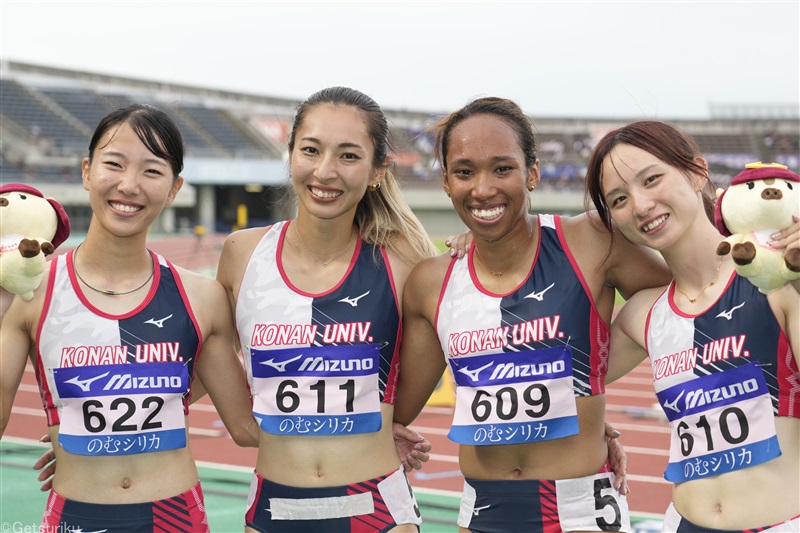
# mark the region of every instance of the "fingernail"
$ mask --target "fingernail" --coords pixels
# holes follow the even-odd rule
[[[616,429],[612,431],[612,434],[616,437],[618,437],[622,434],[617,430]]]
[[[780,239],[780,233],[775,233],[770,236],[771,239],[776,240]]]
[[[456,253],[456,250],[451,248],[449,251],[449,255],[452,257],[454,257]]]

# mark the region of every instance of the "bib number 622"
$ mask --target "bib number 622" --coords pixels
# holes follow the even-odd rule
[[[149,396],[142,399],[141,404],[141,410],[151,410],[139,428],[136,424],[127,423],[135,414],[138,407],[135,401],[129,398],[119,397],[112,400],[107,409],[100,400],[94,399],[86,400],[82,406],[83,420],[85,429],[91,433],[101,433],[107,428],[111,412],[120,411],[119,415],[111,423],[111,432],[125,432],[146,431],[162,428],[162,423],[154,420],[164,405],[164,400],[156,396]]]

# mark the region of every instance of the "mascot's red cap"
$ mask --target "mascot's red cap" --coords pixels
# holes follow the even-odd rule
[[[55,249],[66,240],[70,233],[70,224],[68,216],[62,205],[52,198],[46,198],[57,214],[57,228],[56,233],[51,243]],[[0,194],[14,192],[29,193],[44,198],[43,194],[37,189],[28,185],[20,183],[8,183],[0,185]]]
[[[731,186],[751,181],[755,181],[772,178],[800,182],[800,175],[789,171],[786,166],[775,163],[766,164],[760,162],[747,164],[745,170],[740,173],[731,180]],[[731,235],[724,222],[721,211],[721,205],[726,189],[719,196],[716,201],[714,215],[714,221],[718,230],[723,236],[727,237]]]

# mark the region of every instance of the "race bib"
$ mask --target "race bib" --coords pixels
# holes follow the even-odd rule
[[[448,359],[457,389],[454,419],[448,438],[460,444],[483,445],[512,444],[557,439],[577,434],[579,430],[576,405],[572,385],[572,352],[570,346],[500,353]]]
[[[772,405],[762,370],[756,364],[745,364],[734,369],[708,375],[679,384],[657,393],[658,399],[670,422],[671,430],[670,458],[664,477],[669,481],[677,483],[725,473],[758,465],[781,455],[775,427]]]
[[[380,351],[378,343],[340,346],[317,346],[271,350],[251,349],[254,399],[253,412],[264,432],[281,435],[302,435],[323,436],[367,433],[380,431],[382,425],[378,379]]]
[[[189,388],[188,368],[181,362],[103,365],[99,366],[58,368],[53,369],[55,383],[62,403],[59,432],[59,443],[67,452],[83,455],[126,455],[178,449],[186,446],[186,435],[183,399]]]

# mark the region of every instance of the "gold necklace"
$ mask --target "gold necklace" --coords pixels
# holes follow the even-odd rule
[[[487,262],[483,257],[476,243],[475,249],[479,257],[484,264],[492,275],[496,277],[501,277],[504,273],[504,271],[493,271],[489,266]],[[533,228],[530,228],[530,230],[528,238],[528,242],[530,242],[532,236]],[[518,248],[517,252],[518,254],[520,250],[524,250],[525,246]],[[513,260],[512,263],[513,266]]]
[[[107,295],[112,296],[125,295],[130,294],[139,290],[149,283],[154,276],[155,268],[154,260],[150,255],[152,268],[150,275],[144,283],[137,287],[129,291],[119,292],[111,290],[104,290],[96,288],[89,284],[86,280],[81,277],[77,267],[77,254],[82,242],[75,250],[73,254],[73,267],[76,275],[80,281],[90,289],[96,292]]]
[[[718,279],[720,272],[722,260],[722,257],[720,257],[717,268],[715,276],[712,281],[702,288],[700,292],[694,298],[690,298],[685,292],[683,292],[678,286],[676,281],[675,285],[676,290],[686,297],[690,303],[695,303],[704,292],[709,288],[715,284]]]
[[[317,263],[321,264],[325,268],[333,261],[338,258],[346,252],[349,248],[350,244],[352,240],[352,231],[351,236],[347,243],[345,247],[333,257],[327,261],[323,261],[318,258],[308,247],[300,235],[295,223],[292,225],[297,236],[301,244],[305,250]]]

